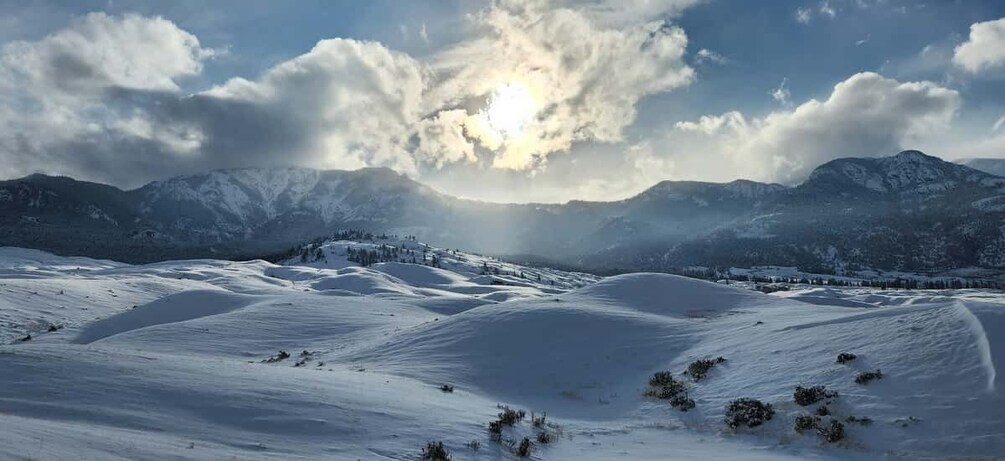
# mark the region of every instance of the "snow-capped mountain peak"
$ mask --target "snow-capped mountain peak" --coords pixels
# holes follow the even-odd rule
[[[850,190],[849,186],[855,186],[879,193],[940,193],[955,189],[963,184],[973,184],[985,187],[996,187],[1005,184],[1005,180],[964,166],[944,161],[916,150],[907,150],[890,157],[872,158],[844,158],[831,161],[820,166],[812,172],[806,184],[813,186],[835,186],[842,191]]]

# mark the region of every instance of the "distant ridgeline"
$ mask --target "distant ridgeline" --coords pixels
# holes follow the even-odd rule
[[[295,260],[305,263],[312,263],[326,260],[327,256],[322,246],[333,242],[346,241],[345,251],[347,260],[365,267],[382,262],[397,262],[438,266],[437,256],[429,253],[427,245],[418,242],[415,236],[398,237],[394,234],[376,234],[361,230],[339,230],[329,236],[316,238],[302,245],[295,246],[283,252],[267,255],[260,258],[274,263]],[[369,242],[373,244],[366,247],[353,246],[354,242]],[[393,240],[397,245],[387,243]]]
[[[783,285],[794,285],[798,284],[809,285],[851,287],[868,287],[884,289],[918,289],[933,290],[956,289],[998,289],[1005,288],[1005,282],[992,278],[968,278],[948,276],[931,276],[916,274],[912,276],[884,277],[880,275],[869,278],[822,276],[818,274],[800,274],[796,276],[775,276],[735,273],[729,269],[701,268],[685,268],[681,269],[669,269],[665,272],[686,277],[725,283],[738,282],[754,283],[757,290],[769,292],[787,289]]]
[[[801,272],[855,277],[859,271],[872,270],[930,274],[966,268],[992,276],[1005,270],[1005,178],[910,150],[889,157],[837,159],[817,167],[803,183],[792,187],[741,180],[723,184],[685,181],[664,181],[629,199],[611,202],[575,201],[563,204],[494,204],[461,199],[443,194],[388,169],[372,168],[353,171],[322,171],[298,168],[222,170],[158,181],[132,191],[65,178],[38,175],[0,182],[0,244],[131,262],[200,257],[237,258],[284,255],[291,246],[304,252],[304,244],[339,229],[415,236],[416,240],[534,263],[604,273],[635,271],[673,271],[692,266],[719,267],[785,266],[798,268]],[[373,248],[351,257],[363,265],[388,260],[420,262],[419,254]]]

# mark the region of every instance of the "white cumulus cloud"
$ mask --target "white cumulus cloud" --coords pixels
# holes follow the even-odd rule
[[[803,180],[814,167],[833,158],[857,156],[861,157],[892,155],[901,149],[914,146],[915,140],[948,127],[960,104],[960,94],[930,82],[901,82],[868,72],[856,74],[837,84],[826,100],[811,99],[791,109],[773,112],[761,117],[748,117],[736,111],[702,117],[695,121],[678,122],[663,144],[668,147],[658,154],[672,159],[675,170],[666,172],[671,178],[683,172],[690,178],[696,177],[708,180],[733,180],[738,173],[750,179],[790,183]]]
[[[548,155],[568,150],[575,141],[615,142],[621,140],[623,129],[635,121],[635,105],[644,96],[667,91],[689,84],[694,78],[694,71],[684,61],[687,39],[683,30],[660,19],[620,26],[625,17],[600,7],[581,9],[553,5],[547,2],[499,2],[475,19],[484,36],[440,53],[434,60],[433,67],[437,80],[426,101],[430,113],[463,109],[470,116],[461,123],[466,137],[488,151],[494,167],[510,169],[532,169],[543,163]],[[499,88],[512,83],[526,86],[536,102],[536,112],[516,139],[502,139],[493,135],[479,115],[490,95]]]
[[[1005,17],[997,20],[975,23],[970,26],[970,34],[968,40],[956,47],[953,56],[953,63],[971,73],[976,73],[987,70],[1000,68],[1005,62]]]

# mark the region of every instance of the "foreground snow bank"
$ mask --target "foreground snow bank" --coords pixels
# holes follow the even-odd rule
[[[0,284],[3,345],[0,354],[0,459],[416,459],[426,442],[441,439],[456,459],[510,459],[506,442],[542,432],[526,420],[502,431],[503,444],[493,442],[485,428],[504,404],[547,416],[557,440],[533,445],[535,459],[909,459],[955,457],[991,460],[1002,453],[1005,407],[999,375],[1005,350],[1005,296],[969,290],[943,293],[814,288],[770,295],[663,274],[631,274],[599,280],[560,271],[506,266],[504,275],[482,273],[485,260],[459,253],[443,254],[441,268],[392,262],[360,268],[345,261],[308,267],[204,260],[131,266],[4,248],[0,260],[8,275]],[[763,426],[728,431],[723,424],[725,404],[736,398],[754,398],[773,405],[775,416]],[[696,407],[685,413],[644,395],[650,376],[663,369],[684,381]],[[792,421],[823,408],[845,427],[845,439],[830,445],[813,433],[796,433]],[[839,395],[804,408],[792,401],[795,386],[823,386]],[[697,382],[683,373],[694,360],[725,357]],[[866,385],[855,383],[858,373],[882,369],[882,378]],[[855,353],[856,359],[842,365],[835,360],[840,352]]]

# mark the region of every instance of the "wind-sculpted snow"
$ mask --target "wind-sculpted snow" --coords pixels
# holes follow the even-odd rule
[[[169,296],[112,317],[94,322],[82,331],[74,341],[78,343],[86,344],[121,333],[156,325],[186,321],[210,315],[220,314],[244,307],[253,302],[253,297],[246,295],[240,295],[221,290],[192,290]]]
[[[416,459],[428,441],[443,441],[455,460],[513,460],[505,439],[535,435],[528,420],[504,431],[504,444],[491,441],[487,428],[502,404],[546,416],[560,436],[550,444],[534,442],[533,459],[564,460],[995,459],[1002,454],[1005,404],[998,375],[1005,352],[1005,296],[988,290],[919,291],[803,286],[771,294],[662,274],[631,274],[606,278],[519,265],[457,251],[422,247],[441,267],[394,261],[361,267],[343,257],[346,248],[374,243],[343,241],[322,245],[322,257],[305,265],[193,260],[134,266],[6,248],[0,251],[0,459]],[[794,417],[815,411],[792,401],[795,386],[824,386],[840,395],[829,398],[829,417],[845,423],[845,439],[830,445],[814,434],[793,431]],[[696,407],[684,413],[644,394],[652,374],[663,369],[684,380]],[[730,430],[722,423],[727,402],[750,397],[773,405],[775,417],[756,428]],[[699,382],[682,373],[692,361],[723,357]],[[857,385],[857,374],[881,369],[883,378]],[[850,363],[835,362],[843,351],[857,355]],[[848,421],[848,417],[869,418],[870,425]]]

